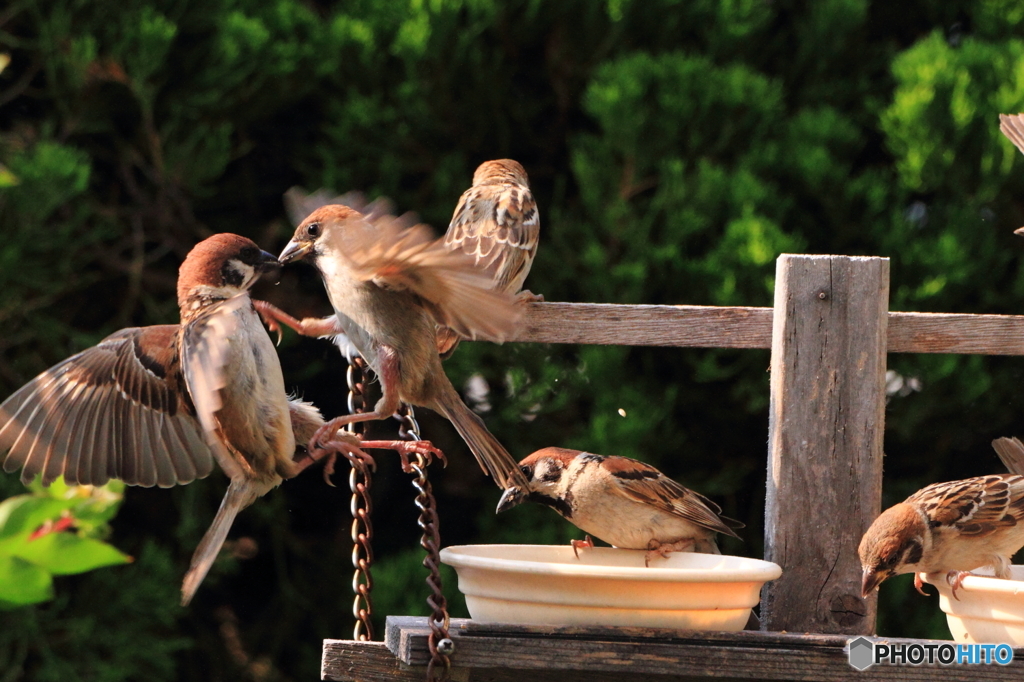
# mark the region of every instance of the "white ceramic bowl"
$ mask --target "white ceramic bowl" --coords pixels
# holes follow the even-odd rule
[[[468,545],[443,548],[440,559],[457,570],[459,590],[465,595],[471,618],[481,622],[558,625],[608,625],[740,631],[748,621],[750,609],[758,603],[762,584],[781,576],[781,568],[774,563],[740,557],[677,552],[652,561],[650,568],[644,565],[645,551],[601,547],[581,549],[578,560],[570,546],[524,545]]]
[[[1015,565],[1010,567],[1012,579],[1004,579],[975,575],[965,577],[955,599],[944,573],[920,574],[922,579],[938,588],[940,595],[940,607],[947,616],[948,625],[954,641],[972,643],[1006,643],[1016,647],[1024,646],[1024,566]]]

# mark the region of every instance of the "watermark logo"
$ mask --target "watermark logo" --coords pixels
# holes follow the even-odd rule
[[[860,672],[876,664],[903,665],[939,664],[944,665],[1006,665],[1012,662],[1014,653],[1009,644],[964,644],[924,642],[877,642],[865,637],[859,637],[847,642],[849,664]]]

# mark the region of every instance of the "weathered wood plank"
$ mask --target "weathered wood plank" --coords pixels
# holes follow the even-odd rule
[[[771,367],[765,543],[765,558],[782,566],[783,577],[766,584],[762,592],[761,621],[763,630],[857,634],[872,634],[875,626],[876,597],[860,598],[861,572],[856,550],[861,536],[880,511],[889,263],[885,258],[785,255],[778,259]]]
[[[389,682],[393,680],[408,680],[418,682],[423,682],[424,677],[423,670],[410,668],[401,664],[383,642],[365,642],[349,640],[338,640],[326,639],[323,644],[321,672],[321,680],[353,682]]]
[[[771,347],[773,309],[762,307],[734,307],[557,303],[542,302],[527,305],[524,322],[510,341],[610,345],[643,345],[689,347],[767,349]],[[946,353],[1000,355],[1024,355],[1024,316],[888,312],[887,352],[912,353]]]
[[[936,665],[904,666],[876,665],[860,673],[849,665],[845,649],[847,636],[749,632],[726,633],[620,628],[593,628],[480,624],[453,618],[449,631],[456,647],[453,657],[453,679],[520,682],[524,679],[560,682],[631,680],[639,679],[676,680],[714,679],[723,682],[727,680],[828,680],[832,682],[881,682],[896,679],[912,681],[1008,680],[1024,672],[1024,650],[1017,649],[1011,665],[940,666]],[[429,629],[425,618],[389,617],[387,621],[387,644],[400,661],[421,666],[426,663]],[[941,641],[875,638],[877,642],[896,644],[950,644]]]
[[[641,345],[736,348],[769,348],[771,340],[772,308],[691,306],[594,304],[590,303],[544,303],[527,304],[524,319],[512,341],[612,345]]]
[[[888,316],[888,352],[913,353],[944,353],[998,355],[1024,355],[1024,316],[891,312]]]

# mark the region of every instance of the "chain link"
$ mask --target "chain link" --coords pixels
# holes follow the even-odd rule
[[[428,459],[424,454],[416,453],[411,465],[415,474],[413,485],[417,492],[415,503],[420,511],[418,523],[423,532],[420,543],[427,553],[423,563],[429,572],[426,582],[430,592],[426,600],[431,609],[430,624],[431,632],[428,639],[428,645],[431,657],[426,674],[427,681],[448,680],[450,671],[450,656],[454,651],[454,644],[449,635],[449,616],[442,586],[439,555],[440,543],[438,517],[436,511],[436,503],[427,474]],[[419,427],[412,406],[403,404],[397,416],[401,423],[399,433],[401,438],[409,440],[421,440]],[[441,676],[437,678],[435,670],[439,664],[442,668]]]
[[[371,572],[373,560],[372,544],[373,532],[371,518],[372,506],[370,490],[372,480],[369,468],[359,460],[350,459],[351,467],[349,477],[349,483],[352,493],[350,506],[352,517],[351,537],[353,542],[352,561],[354,570],[352,588],[354,593],[353,614],[355,620],[353,639],[357,641],[371,641],[374,635],[371,617],[373,612],[371,594],[373,583]],[[346,375],[349,390],[347,399],[349,413],[353,414],[365,411],[365,398],[364,394],[367,365],[363,359],[349,350],[346,355],[349,364]],[[357,423],[345,426],[350,433],[357,434]]]

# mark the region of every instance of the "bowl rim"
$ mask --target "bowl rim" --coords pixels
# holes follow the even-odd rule
[[[451,545],[440,550],[441,561],[456,568],[462,567],[494,570],[509,573],[562,576],[569,575],[602,579],[622,579],[658,582],[762,582],[778,579],[782,574],[782,568],[773,562],[734,555],[719,555],[748,563],[749,567],[734,569],[687,568],[671,567],[619,567],[548,562],[480,556],[459,551],[478,547],[499,548],[559,548],[570,549],[569,545],[490,544]],[[644,553],[646,551],[606,547],[596,547],[585,551]]]
[[[977,595],[988,594],[1000,594],[1018,597],[1024,595],[1024,580],[998,578],[994,576],[976,575],[972,574],[963,578],[961,585],[965,592],[972,592]],[[946,572],[925,573],[921,571],[920,576],[923,581],[934,586],[941,591],[952,592],[946,580]]]

